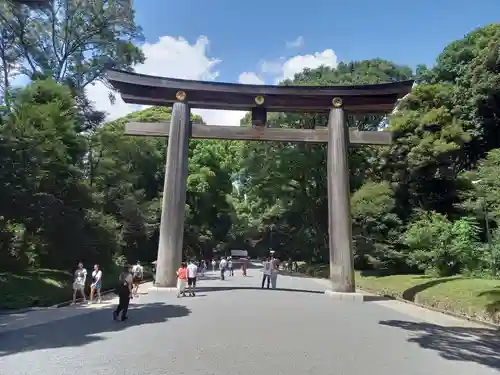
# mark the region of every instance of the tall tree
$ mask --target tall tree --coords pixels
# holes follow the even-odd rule
[[[15,35],[21,48],[24,61],[23,72],[32,78],[38,76],[51,77],[58,82],[64,82],[79,92],[88,85],[102,78],[105,68],[131,69],[136,63],[144,62],[144,55],[134,43],[142,39],[141,29],[135,24],[132,0],[99,0],[91,1],[69,0],[53,0],[49,7],[34,8],[18,7],[9,7],[9,12],[2,16],[4,27],[8,27]],[[14,24],[9,18],[14,18]]]

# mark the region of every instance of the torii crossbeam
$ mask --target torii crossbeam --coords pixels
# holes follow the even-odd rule
[[[171,122],[149,123],[134,122],[126,124],[126,135],[169,136],[157,263],[156,285],[160,287],[174,287],[176,283],[175,271],[182,259],[188,154],[188,138],[328,143],[327,165],[328,191],[329,235],[331,294],[337,295],[354,294],[355,288],[351,225],[349,175],[347,148],[351,145],[387,145],[391,143],[391,133],[358,131],[346,128],[345,111],[353,114],[390,112],[398,100],[410,92],[414,81],[404,81],[384,84],[349,86],[279,86],[251,85],[195,81],[151,76],[110,69],[107,73],[107,79],[121,94],[122,99],[128,103],[150,105],[173,106]],[[300,129],[266,128],[267,112],[329,112],[328,128],[320,129]],[[247,110],[252,112],[252,127],[224,126],[211,126],[190,123],[190,108],[234,110]]]

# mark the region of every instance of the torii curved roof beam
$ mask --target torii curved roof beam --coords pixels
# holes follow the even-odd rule
[[[121,97],[126,103],[163,106],[172,105],[176,100],[176,94],[182,90],[186,95],[186,100],[192,108],[232,110],[249,110],[260,106],[270,112],[324,112],[332,108],[332,101],[336,96],[341,98],[345,109],[351,113],[382,113],[392,111],[398,99],[409,93],[413,84],[413,80],[381,84],[346,86],[286,86],[254,85],[187,80],[153,76],[117,70],[107,70],[106,79],[121,93]],[[255,99],[258,95],[264,97],[264,104],[257,105]]]

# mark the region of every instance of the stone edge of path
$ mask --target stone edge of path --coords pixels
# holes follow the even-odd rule
[[[342,292],[338,292],[331,290],[328,289],[323,293],[327,296],[334,299],[339,300],[356,302],[360,303],[361,302],[365,302],[367,299],[367,294],[357,292],[351,293]]]
[[[467,320],[473,323],[485,326],[496,329],[500,329],[500,324],[495,324],[495,323],[479,319],[473,318],[464,314],[454,312],[437,308],[427,305],[421,304],[417,302],[405,300],[405,299],[398,297],[379,293],[375,291],[366,289],[362,289],[359,285],[356,284],[356,288],[359,293],[354,294],[361,294],[365,296],[375,296],[380,297],[386,300],[391,300],[400,302],[432,311],[453,317],[459,319]],[[312,279],[321,283],[324,285],[329,282],[328,279],[314,277],[309,275],[293,272],[281,271],[283,275],[291,276],[291,277],[295,276],[307,278]],[[324,295],[331,295],[326,292],[331,292],[330,290],[326,290]],[[367,301],[364,297],[362,301]]]
[[[487,321],[471,317],[464,314],[457,313],[452,311],[441,309],[427,305],[412,301],[409,301],[399,297],[386,295],[378,293],[374,291],[364,289],[363,291],[368,294],[376,295],[384,298],[387,300],[391,300],[400,302],[432,311],[453,317],[459,319],[466,320],[476,324],[485,326],[496,329],[500,329],[500,324],[496,324],[492,322]]]

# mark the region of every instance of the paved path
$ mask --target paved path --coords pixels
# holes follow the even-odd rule
[[[456,319],[393,301],[374,301],[362,303],[336,300],[324,295],[325,281],[281,275],[277,286],[288,290],[259,290],[260,272],[252,269],[246,279],[239,273],[225,281],[213,279],[200,282],[200,290],[196,297],[176,299],[172,292],[152,291],[134,300],[129,322],[111,321],[111,306],[47,310],[36,316],[40,311],[31,312],[21,319],[3,317],[3,333],[0,327],[0,373],[12,375],[101,375],[138,375],[175,374],[196,375],[315,374],[355,375],[362,374],[389,375],[481,375],[498,373],[500,366],[500,343],[494,331]],[[36,322],[30,327],[28,321]]]

